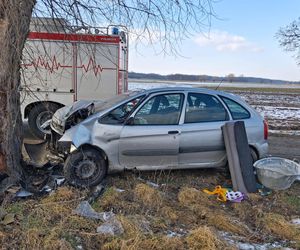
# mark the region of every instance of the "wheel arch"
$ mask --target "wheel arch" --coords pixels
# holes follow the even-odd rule
[[[81,148],[86,150],[90,148],[97,150],[101,155],[105,161],[107,170],[108,170],[109,164],[108,156],[107,155],[104,150],[96,146],[89,144],[86,143],[81,145],[80,146],[77,150],[80,150]]]
[[[37,102],[33,102],[27,105],[24,110],[24,118],[28,118],[28,116],[30,112],[35,106],[43,104],[45,105],[46,104],[52,104],[59,105],[61,107],[66,106],[63,104],[58,102],[52,101],[35,101]]]

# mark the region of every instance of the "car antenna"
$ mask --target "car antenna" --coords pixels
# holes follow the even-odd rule
[[[224,79],[224,77],[223,77],[218,85],[215,89],[215,90],[219,90],[218,89],[222,83]]]

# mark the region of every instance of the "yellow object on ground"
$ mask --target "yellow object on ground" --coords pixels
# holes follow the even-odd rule
[[[224,202],[226,202],[227,201],[226,194],[228,190],[229,189],[223,188],[219,185],[218,186],[217,185],[213,191],[208,191],[210,190],[205,189],[202,191],[210,195],[217,195],[217,200]]]

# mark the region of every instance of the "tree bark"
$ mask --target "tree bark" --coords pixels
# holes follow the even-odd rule
[[[21,151],[22,143],[22,123],[20,107],[20,97],[19,93],[20,79],[20,64],[22,57],[22,52],[29,30],[29,26],[33,8],[37,0],[0,0],[0,172],[5,173],[16,179],[20,179],[22,175],[22,169],[21,165],[22,155]]]

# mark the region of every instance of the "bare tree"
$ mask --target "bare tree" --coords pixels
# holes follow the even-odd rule
[[[33,8],[35,4],[35,0],[0,0],[0,56],[0,113],[0,168],[1,172],[5,171],[17,179],[21,177],[21,169],[20,165],[21,157],[22,127],[22,121],[20,111],[20,99],[18,90],[20,85],[20,61],[22,57],[22,51],[29,29],[30,20]]]
[[[293,21],[293,22],[285,27],[280,28],[280,29],[276,35],[279,41],[280,45],[281,46],[287,51],[293,52],[295,53],[295,57],[299,65],[300,65],[300,18],[298,18],[298,20]]]
[[[70,24],[82,27],[110,24],[121,24],[127,26],[130,32],[135,34],[137,39],[141,39],[145,34],[151,42],[157,41],[160,45],[161,50],[166,53],[176,53],[182,39],[190,36],[196,32],[201,32],[204,28],[209,28],[211,19],[214,15],[212,4],[215,0],[92,0],[0,0],[0,60],[1,64],[0,73],[0,169],[17,178],[21,178],[21,169],[20,165],[21,157],[22,129],[22,119],[21,121],[19,94],[18,90],[20,86],[20,64],[22,57],[22,52],[26,38],[28,33],[31,16],[46,17],[66,21]]]

